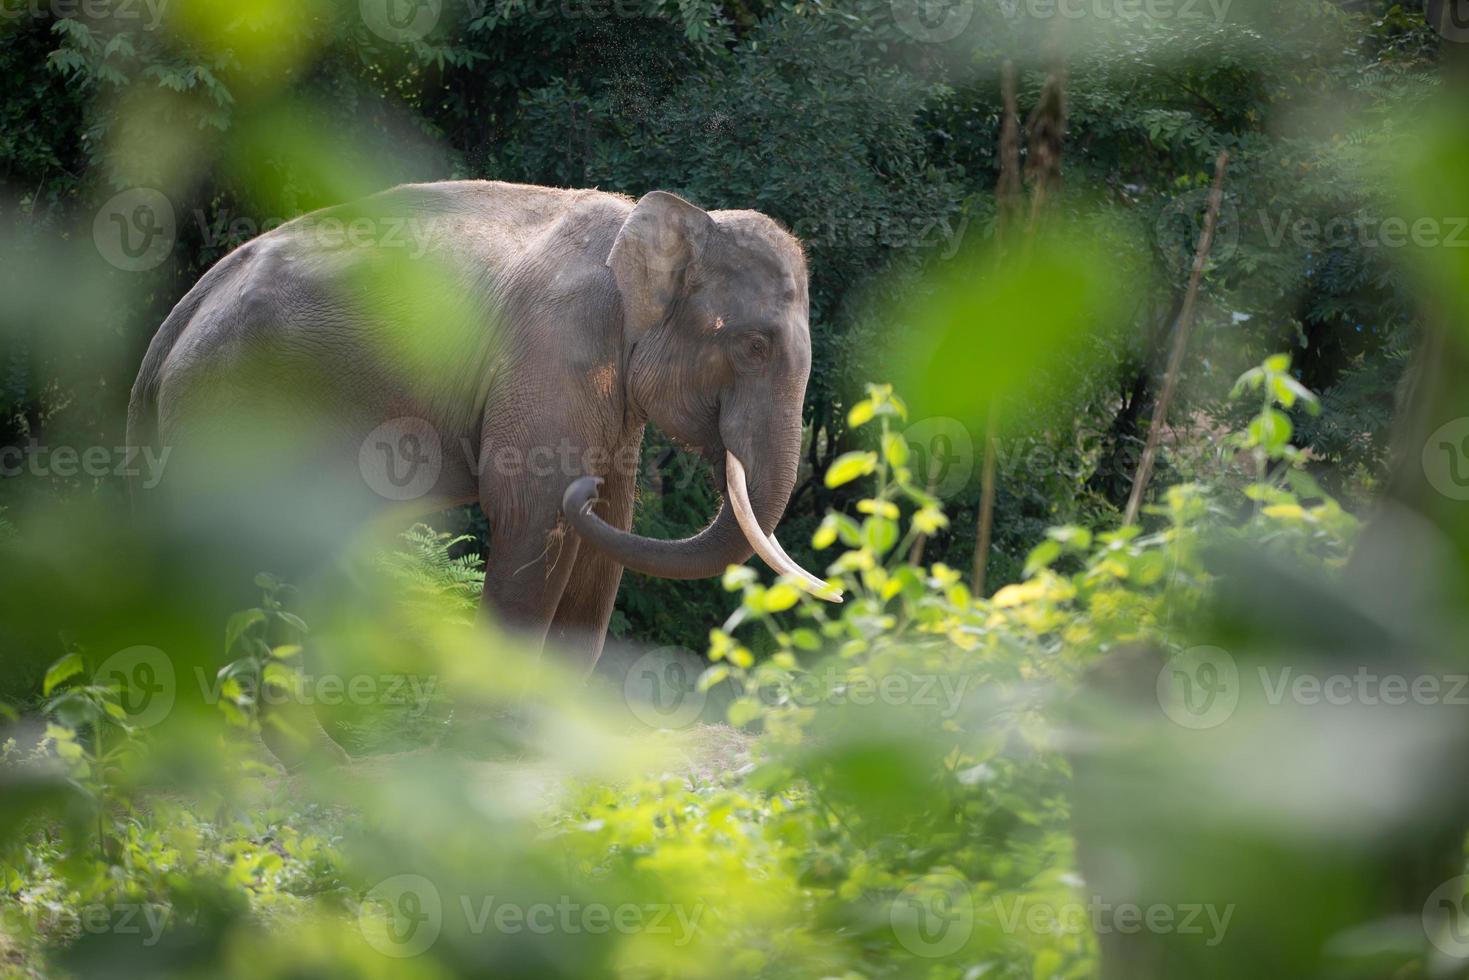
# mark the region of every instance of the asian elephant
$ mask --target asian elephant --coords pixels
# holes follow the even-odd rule
[[[654,190],[635,202],[618,194],[477,180],[400,186],[359,202],[307,214],[248,241],[213,266],[171,311],[148,348],[128,406],[129,445],[164,445],[174,453],[159,488],[170,507],[229,496],[214,518],[251,526],[238,534],[243,542],[285,514],[302,517],[293,533],[325,536],[396,501],[428,511],[478,501],[491,527],[482,605],[539,643],[549,638],[588,671],[599,656],[623,569],[676,579],[714,576],[755,554],[817,595],[840,602],[838,592],[796,566],[771,536],[797,479],[803,398],[810,367],[807,272],[800,243],[766,215],[744,210],[706,212],[672,194]],[[706,529],[684,540],[654,540],[630,534],[640,442],[647,420],[706,458],[725,496]]]

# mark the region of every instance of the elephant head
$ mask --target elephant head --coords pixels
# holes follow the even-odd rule
[[[840,594],[790,560],[772,533],[787,504],[796,479],[802,434],[801,411],[811,363],[806,265],[799,243],[770,219],[753,211],[706,212],[670,193],[651,192],[638,201],[620,229],[606,261],[622,303],[625,392],[633,410],[656,423],[675,440],[696,448],[709,462],[725,497],[715,520],[700,533],[679,541],[652,540],[613,528],[591,511],[599,481],[586,477],[571,484],[563,498],[563,512],[579,535],[630,569],[664,578],[712,577],[758,553],[775,571],[790,576],[821,598],[840,602]]]

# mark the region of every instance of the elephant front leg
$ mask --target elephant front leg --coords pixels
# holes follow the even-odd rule
[[[589,675],[602,653],[623,570],[622,565],[590,545],[581,548],[551,625],[549,641],[555,653],[572,669]],[[606,476],[595,510],[609,525],[620,530],[631,529],[640,438],[614,455],[624,465],[615,465]]]
[[[560,494],[552,492],[553,488],[544,488],[519,505],[502,498],[481,500],[492,531],[486,563],[481,609],[538,650],[543,643],[575,562],[579,543],[559,517]]]

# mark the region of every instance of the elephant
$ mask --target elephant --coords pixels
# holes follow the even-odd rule
[[[772,536],[796,482],[811,351],[807,270],[802,246],[774,220],[754,210],[705,211],[672,193],[654,190],[637,199],[609,192],[471,180],[402,185],[357,202],[305,214],[240,245],[211,268],[170,312],[148,346],[128,404],[128,445],[162,444],[174,453],[158,489],[169,507],[229,494],[211,519],[251,525],[242,542],[283,514],[306,513],[292,533],[311,537],[325,515],[357,522],[388,506],[436,510],[477,501],[491,527],[481,607],[538,647],[550,641],[575,668],[588,673],[600,655],[623,570],[680,579],[715,576],[755,554],[814,596],[841,602],[839,590],[797,566]],[[706,459],[724,499],[704,530],[678,541],[631,534],[639,450],[647,421]]]

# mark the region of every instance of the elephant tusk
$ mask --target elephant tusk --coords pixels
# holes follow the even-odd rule
[[[773,535],[766,535],[760,527],[749,500],[744,468],[733,452],[726,450],[727,489],[739,526],[756,553],[776,572],[794,579],[808,592],[819,599],[835,603],[843,602],[842,593],[802,568],[786,554]]]

